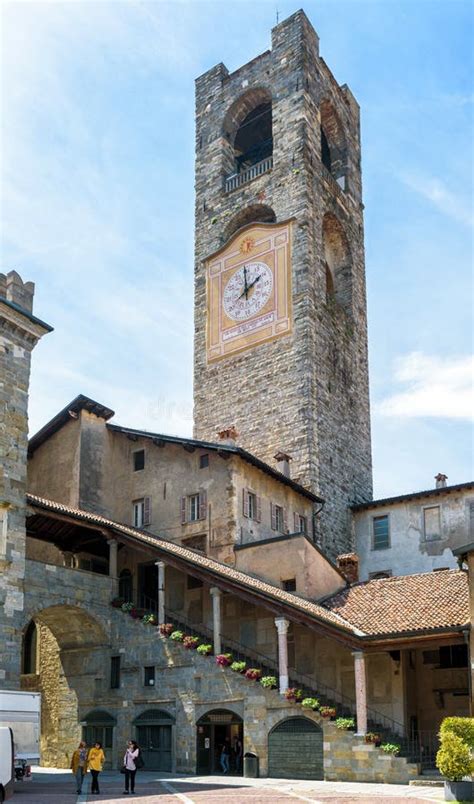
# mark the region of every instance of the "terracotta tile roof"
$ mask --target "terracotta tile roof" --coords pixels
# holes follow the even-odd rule
[[[209,570],[214,574],[235,582],[262,596],[271,596],[275,601],[279,601],[300,610],[327,625],[334,626],[352,636],[363,636],[362,632],[348,622],[339,614],[328,610],[319,604],[305,599],[215,560],[200,553],[158,536],[123,525],[96,514],[70,507],[60,503],[27,493],[27,501],[31,507],[43,509],[69,516],[73,519],[104,527],[145,542],[159,549],[161,554],[168,553],[200,568]]]
[[[413,575],[401,576],[369,581],[352,586],[325,600],[324,605],[334,613],[338,614],[368,635],[388,635],[398,633],[408,633],[462,626],[469,624],[469,594],[467,573],[457,570],[444,570]]]

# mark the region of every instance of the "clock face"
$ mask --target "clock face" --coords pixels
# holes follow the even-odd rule
[[[254,316],[265,306],[269,299],[273,288],[273,275],[268,266],[262,262],[250,262],[240,267],[233,275],[225,286],[223,296],[223,305],[225,312],[230,319],[237,321],[244,321]]]

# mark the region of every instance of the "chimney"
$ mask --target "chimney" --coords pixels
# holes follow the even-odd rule
[[[349,553],[337,556],[336,561],[336,565],[346,579],[350,584],[357,583],[359,579],[359,559],[356,553]]]
[[[239,434],[237,430],[233,424],[217,433],[219,441],[224,444],[231,446],[236,446],[236,441]]]
[[[290,461],[292,460],[291,456],[281,451],[280,451],[275,454],[274,458],[277,463],[277,468],[285,477],[290,478]]]
[[[447,486],[447,477],[445,474],[439,473],[435,476],[436,486],[436,488],[443,488]]]

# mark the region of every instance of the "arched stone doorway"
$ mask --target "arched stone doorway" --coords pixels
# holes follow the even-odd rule
[[[220,761],[222,746],[227,742],[230,753],[230,774],[239,776],[242,772],[242,759],[238,764],[235,749],[237,739],[243,748],[243,723],[242,718],[230,710],[220,709],[210,710],[197,721],[197,773],[205,775],[223,773]]]
[[[321,728],[318,724],[306,717],[292,717],[281,721],[271,731],[268,738],[268,776],[276,778],[291,778],[320,780],[324,779],[323,758],[323,733]]]
[[[139,715],[134,721],[136,733],[136,739],[141,749],[146,770],[172,772],[174,764],[174,728],[175,720],[173,716],[161,709],[148,709]]]
[[[65,604],[48,607],[34,614],[26,625],[23,634],[23,673],[21,677],[21,688],[41,693],[41,724],[40,745],[41,765],[49,767],[69,767],[72,754],[82,736],[78,707],[82,695],[90,701],[94,696],[98,676],[103,675],[103,648],[108,642],[100,622],[80,607]]]

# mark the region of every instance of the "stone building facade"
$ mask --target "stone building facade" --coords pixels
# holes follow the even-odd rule
[[[301,10],[272,29],[272,48],[231,74],[221,62],[196,81],[196,197],[194,431],[197,438],[215,440],[216,430],[234,424],[241,445],[269,463],[280,449],[292,456],[294,477],[327,500],[319,522],[318,542],[333,556],[350,548],[349,505],[371,499],[372,490],[363,222],[361,187],[359,108],[347,85],[339,86],[319,53],[318,36]],[[207,259],[240,231],[251,245],[255,225],[271,227],[276,222],[288,221],[291,238],[291,333],[257,345],[251,338],[242,352],[210,362],[206,349],[206,334],[211,313],[206,280]]]
[[[3,615],[1,620],[0,641],[2,648],[2,665],[0,669],[0,684],[8,686],[17,683],[20,664],[21,644],[19,621],[23,607],[23,584],[25,569],[25,525],[26,461],[28,430],[28,398],[31,352],[42,336],[51,331],[51,327],[32,315],[34,288],[33,282],[23,282],[18,272],[12,271],[6,275],[0,273],[0,528],[0,599]]]
[[[374,577],[385,577],[455,568],[458,564],[452,551],[474,539],[474,482],[451,486],[443,485],[432,489],[370,502],[353,508],[353,526],[356,551],[359,557],[359,580],[364,581]]]

